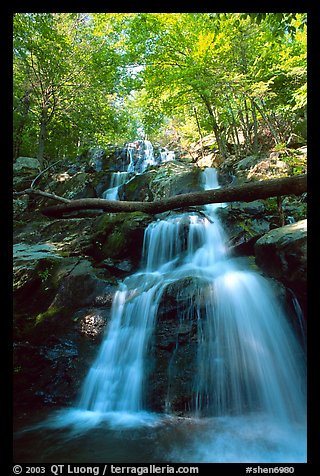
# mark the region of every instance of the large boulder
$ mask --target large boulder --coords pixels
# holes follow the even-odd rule
[[[119,193],[120,198],[124,200],[135,201],[151,201],[166,198],[177,195],[202,190],[201,179],[201,169],[193,165],[187,164],[177,161],[171,161],[158,166],[150,167],[144,174],[136,176],[126,184],[120,188]]]
[[[94,221],[94,232],[90,245],[86,248],[85,252],[102,266],[105,264],[106,269],[110,269],[110,265],[119,265],[123,268],[120,262],[131,262],[132,266],[125,265],[131,272],[140,265],[140,261],[145,229],[153,219],[151,216],[140,212],[134,212],[130,213],[117,213],[103,214]]]
[[[13,165],[13,186],[14,190],[18,191],[22,191],[30,186],[33,180],[39,173],[41,168],[41,164],[36,158],[24,157],[18,157]]]
[[[68,404],[75,398],[85,374],[92,360],[110,314],[114,292],[117,288],[117,281],[106,268],[95,268],[95,263],[85,255],[85,250],[92,242],[95,219],[76,219],[43,220],[17,223],[14,231],[13,262],[14,291],[13,295],[14,313],[13,325],[14,337],[14,374],[15,404],[26,409],[45,405]]]
[[[257,265],[267,274],[278,279],[293,290],[303,304],[305,304],[307,293],[307,218],[292,224],[289,224],[272,230],[257,240],[254,247]]]
[[[199,333],[198,326],[198,313],[206,304],[205,297],[207,288],[210,284],[207,280],[190,276],[178,280],[169,284],[164,291],[159,307],[153,343],[153,348],[150,354],[154,357],[149,360],[148,377],[148,405],[152,410],[165,412],[169,411],[183,415],[194,409],[195,400],[194,381],[197,370],[197,357]]]
[[[18,157],[13,165],[13,172],[14,174],[25,175],[33,176],[40,172],[41,165],[38,159],[34,158],[26,157]]]
[[[100,277],[101,270],[96,270],[90,261],[82,258],[66,256],[52,243],[19,243],[14,246],[14,320],[13,324],[14,336],[14,375],[15,403],[20,409],[38,408],[44,405],[67,405],[73,401],[96,352],[106,324],[110,318],[111,308],[114,293],[117,288],[115,282]]]
[[[85,172],[80,171],[72,175],[70,175],[67,173],[54,174],[51,181],[48,186],[50,190],[54,192],[56,195],[64,197],[69,199],[92,198],[97,197],[94,187],[92,184],[92,174]]]
[[[270,225],[275,217],[268,212],[265,201],[261,200],[256,200],[250,203],[240,202],[234,202],[218,209],[217,213],[222,223],[228,239],[228,247],[231,253],[238,255],[254,255],[254,244],[259,238],[270,230]]]
[[[261,159],[257,156],[253,155],[252,156],[248,156],[238,161],[236,166],[235,169],[236,173],[241,173],[239,172],[245,171],[256,165],[259,161]]]

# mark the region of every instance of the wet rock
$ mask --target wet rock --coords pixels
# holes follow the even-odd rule
[[[275,217],[266,213],[266,208],[264,200],[257,200],[249,203],[237,202],[230,203],[225,207],[219,208],[217,212],[228,238],[228,247],[231,253],[242,256],[254,255],[254,245],[258,238],[270,230],[270,225]]]
[[[66,173],[60,174],[56,174],[52,176],[52,182],[48,185],[51,189],[56,195],[64,197],[69,199],[90,198],[96,197],[96,193],[93,185],[92,184],[92,178],[90,174],[85,172],[77,172],[76,174],[70,175]]]
[[[147,171],[143,174],[134,176],[130,181],[123,185],[119,189],[119,196],[120,200],[133,201],[154,201],[154,196],[151,190],[150,185],[152,178],[155,174],[155,170],[151,171]]]
[[[124,213],[119,214],[113,213],[109,214],[105,214],[95,220],[95,232],[93,236],[91,245],[86,249],[86,253],[97,261],[101,262],[107,259],[118,260],[130,260],[135,268],[139,265],[141,257],[141,253],[144,235],[144,231],[147,226],[154,218],[146,214],[138,212]]]
[[[54,334],[43,336],[41,340],[33,338],[27,341],[17,341],[14,346],[14,374],[13,385],[15,398],[14,405],[18,412],[27,411],[50,406],[54,407],[72,405],[76,401],[84,378],[96,353],[99,342],[95,336],[87,335],[79,331],[79,323],[75,323],[73,326],[69,325],[68,330],[62,334],[58,332]]]
[[[287,286],[293,289],[297,296],[305,303],[307,294],[307,220],[305,219],[270,231],[259,239],[255,245],[255,251],[256,261],[259,267],[267,274],[278,279]]]
[[[13,215],[14,219],[16,219],[20,217],[28,209],[29,199],[29,195],[21,195],[18,199],[14,199],[13,202]]]
[[[261,159],[257,156],[253,155],[252,156],[248,156],[238,161],[236,166],[235,169],[238,174],[241,171],[245,171],[256,165],[259,161]]]
[[[41,168],[41,166],[40,162],[36,158],[24,157],[18,157],[13,165],[13,172],[14,174],[34,176],[38,174]]]
[[[163,294],[159,307],[152,349],[149,354],[155,356],[149,361],[148,378],[148,404],[152,409],[157,411],[172,412],[183,415],[194,409],[195,400],[194,389],[194,379],[197,371],[198,329],[199,311],[205,308],[207,298],[206,293],[211,285],[203,278],[185,277],[168,285]]]
[[[151,201],[181,194],[202,190],[201,183],[201,169],[192,165],[184,164],[177,161],[171,161],[158,166],[150,167],[144,174],[135,176],[126,184],[121,187],[119,191],[119,195],[121,199],[132,201]]]
[[[72,321],[79,323],[79,330],[80,334],[93,340],[99,343],[105,331],[106,325],[110,318],[110,308],[101,308],[91,307],[81,309],[73,316]]]

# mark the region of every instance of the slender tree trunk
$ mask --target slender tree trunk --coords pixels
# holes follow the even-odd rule
[[[243,115],[242,111],[239,107],[238,112],[239,117],[242,127],[242,131],[244,136],[245,144],[245,149],[247,153],[250,152],[250,137],[246,122]]]
[[[254,135],[254,142],[253,146],[254,148],[254,152],[256,155],[259,151],[258,138],[258,125],[256,111],[254,102],[251,99],[251,108],[253,121]]]
[[[211,119],[213,130],[218,146],[220,152],[223,158],[225,158],[227,154],[226,146],[219,127],[217,122],[210,102],[206,96],[203,95],[201,96],[206,106],[206,107]]]
[[[15,132],[14,151],[14,159],[18,157],[20,154],[20,150],[22,143],[22,136],[27,120],[30,108],[30,98],[31,90],[30,88],[26,91],[25,95],[22,100],[22,108],[21,117]]]
[[[38,147],[37,157],[42,167],[44,158],[45,143],[47,135],[48,117],[48,106],[44,105],[42,109],[41,120]]]
[[[228,103],[230,108],[232,120],[231,127],[231,131],[235,145],[236,153],[237,156],[240,156],[241,150],[241,146],[239,137],[238,132],[236,121],[233,108],[230,100],[228,100]]]
[[[202,142],[203,138],[201,131],[199,120],[196,107],[194,105],[193,109],[195,116],[198,130],[200,139],[201,151],[202,157],[204,157],[203,144]]]
[[[279,144],[279,139],[278,135],[273,126],[271,122],[267,116],[263,109],[264,109],[263,105],[260,107],[255,100],[253,103],[258,111],[261,115],[263,119],[268,127],[274,139],[276,144]]]

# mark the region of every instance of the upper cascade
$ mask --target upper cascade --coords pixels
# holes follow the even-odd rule
[[[159,155],[154,156],[154,149],[151,142],[146,139],[144,140],[136,140],[136,141],[127,143],[126,147],[127,153],[127,157],[129,160],[129,164],[126,172],[131,172],[142,173],[146,170],[149,165],[155,165],[175,159],[175,155],[174,152],[169,150],[165,147],[161,148]]]

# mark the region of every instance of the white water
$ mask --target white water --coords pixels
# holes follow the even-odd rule
[[[153,151],[153,147],[150,141],[146,140],[142,141],[137,141],[132,143],[128,143],[126,149],[127,158],[130,160],[126,171],[122,172],[113,172],[112,174],[109,188],[102,193],[102,198],[109,200],[119,200],[119,187],[127,182],[132,176],[132,174],[139,173],[143,173],[149,165],[154,165],[157,163],[154,157]]]
[[[141,140],[130,143],[127,144],[127,156],[129,160],[129,164],[127,170],[129,172],[142,173],[146,170],[148,166],[155,165],[166,162],[171,161],[175,159],[175,155],[174,151],[168,150],[165,146],[161,150],[158,159],[154,156],[154,150],[152,144],[149,140],[145,139],[146,140]]]
[[[102,198],[110,200],[118,200],[119,198],[118,191],[120,186],[124,184],[129,179],[127,178],[131,175],[127,172],[113,172],[111,178],[110,187],[102,194]]]
[[[165,147],[163,147],[160,152],[160,158],[161,162],[166,162],[171,161],[175,159],[175,155],[174,151],[169,150]]]
[[[215,211],[219,205],[209,205],[204,208],[204,214],[178,214],[166,219],[154,222],[146,229],[142,259],[143,269],[124,280],[114,297],[111,320],[98,355],[84,382],[75,417],[70,412],[60,418],[58,425],[79,424],[88,429],[102,421],[108,421],[112,427],[134,427],[159,423],[155,415],[148,412],[145,406],[145,385],[148,378],[146,362],[149,358],[150,340],[153,335],[161,298],[167,285],[186,277],[201,278],[202,285],[194,284],[184,318],[190,313],[198,316],[198,341],[197,370],[193,381],[194,391],[193,412],[197,420],[195,439],[187,448],[172,450],[172,457],[186,461],[211,462],[268,461],[304,461],[306,457],[305,440],[305,415],[306,411],[304,366],[302,351],[268,280],[256,272],[243,268],[236,259],[230,258],[224,244],[226,239]],[[216,171],[207,168],[203,175],[205,189],[218,187]],[[201,421],[206,423],[204,441],[201,435],[203,429]]]

